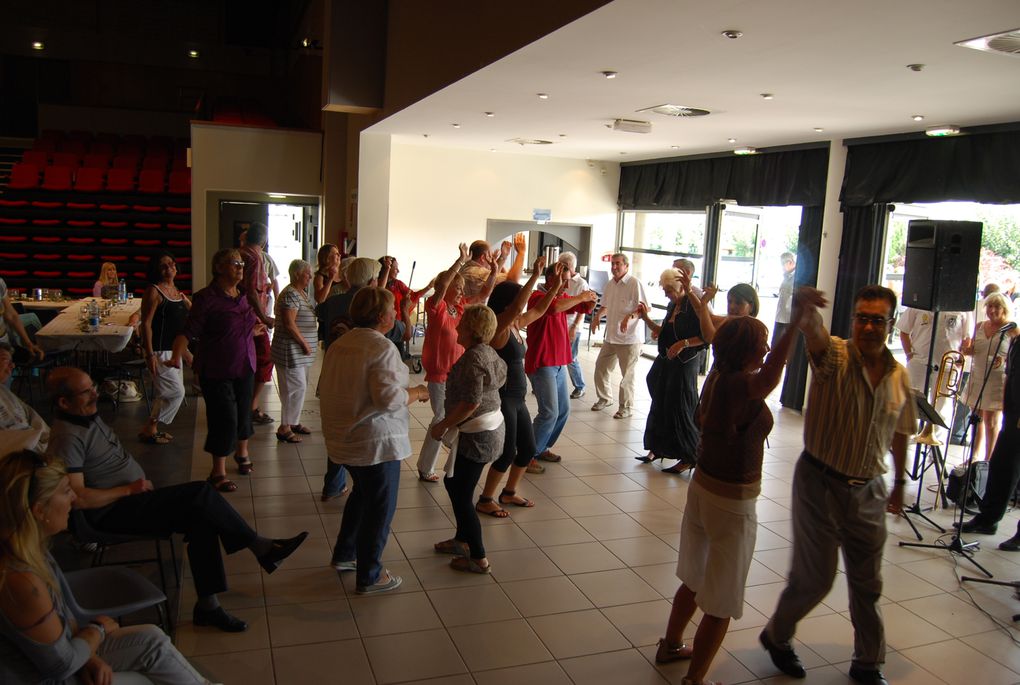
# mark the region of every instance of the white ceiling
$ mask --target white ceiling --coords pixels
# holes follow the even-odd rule
[[[721,151],[740,146],[763,147],[921,130],[934,124],[974,125],[1020,121],[1020,58],[957,47],[954,42],[1020,27],[1020,3],[1016,0],[617,0],[376,124],[369,132],[393,134],[397,140],[418,144],[561,157],[627,161]],[[709,109],[711,116],[679,120],[635,111],[666,102]],[[642,119],[653,123],[651,134],[626,133],[605,128],[615,118]],[[517,137],[549,139],[554,145],[524,147],[504,141]],[[742,30],[744,37],[733,41],[720,35],[726,29]],[[620,76],[608,81],[599,72],[616,70]],[[906,68],[915,62],[927,65],[920,73]],[[926,116],[920,124],[911,120],[914,113]],[[547,101],[536,98],[539,92],[550,94]],[[769,102],[760,93],[775,94]]]

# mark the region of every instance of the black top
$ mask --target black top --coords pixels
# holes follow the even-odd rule
[[[1020,343],[1017,342],[1018,338],[1013,338],[1010,343],[1007,356],[1006,377],[1004,393],[1004,412],[1012,416],[1020,414]]]
[[[684,297],[678,304],[670,301],[661,325],[662,327],[657,341],[659,355],[665,357],[668,350],[672,345],[681,340],[701,336],[699,317]],[[701,345],[689,347],[682,352],[677,358],[686,361],[706,346]],[[671,323],[670,319],[676,308],[680,308],[676,318]]]
[[[185,304],[183,294],[179,300],[170,300],[158,286],[153,286],[161,296],[161,300],[154,314],[151,326],[153,339],[152,346],[153,351],[167,351],[172,349],[174,339],[183,331],[188,314],[188,310]]]
[[[515,399],[524,400],[527,395],[527,380],[524,368],[525,348],[524,343],[518,340],[513,330],[508,333],[508,339],[505,345],[495,351],[506,364],[507,368],[507,379],[505,385],[500,390],[500,396],[504,399]]]

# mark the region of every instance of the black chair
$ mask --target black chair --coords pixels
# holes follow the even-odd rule
[[[93,567],[115,564],[120,565],[139,564],[157,562],[163,593],[167,592],[164,557],[162,547],[164,541],[169,543],[170,551],[170,558],[174,573],[175,588],[180,588],[180,577],[177,562],[175,546],[172,535],[138,535],[107,532],[96,529],[80,510],[72,509],[69,521],[69,530],[77,541],[84,545],[95,545],[91,563]],[[152,542],[155,546],[155,556],[144,558],[104,563],[104,557],[109,548],[129,543],[143,543]]]

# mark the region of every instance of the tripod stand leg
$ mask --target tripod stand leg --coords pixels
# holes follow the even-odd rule
[[[957,554],[963,557],[989,578],[993,578],[993,574],[990,572],[974,559],[972,550],[976,548],[979,543],[975,542],[971,543],[965,543],[958,536],[954,536],[950,545],[940,545],[905,542],[899,542],[899,547],[908,547],[941,550]]]
[[[910,518],[908,514],[908,510],[904,509],[904,510],[900,512],[901,516],[905,519],[911,528],[918,541],[923,540],[923,537],[919,532],[916,526]],[[910,513],[916,513],[915,511]]]

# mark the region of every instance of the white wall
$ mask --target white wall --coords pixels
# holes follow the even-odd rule
[[[322,194],[321,171],[322,133],[314,132],[224,125],[207,122],[193,122],[191,128],[192,162],[192,226],[193,290],[202,287],[208,282],[211,256],[219,247],[218,201],[210,201],[209,194],[213,193],[219,198],[229,198],[231,193],[278,193],[318,197]]]
[[[600,165],[590,168],[584,160],[563,159],[440,148],[395,142],[387,146],[373,143],[373,153],[389,157],[388,188],[366,170],[366,163],[376,170],[383,167],[382,159],[366,159],[365,139],[379,134],[362,135],[362,174],[359,189],[359,255],[373,257],[386,253],[398,257],[405,277],[409,275],[411,262],[418,261],[414,284],[419,286],[451,263],[457,254],[457,244],[485,237],[487,219],[531,222],[534,208],[551,209],[551,222],[592,226],[592,255],[611,249],[615,245],[619,164],[605,163],[606,175],[601,174]]]

